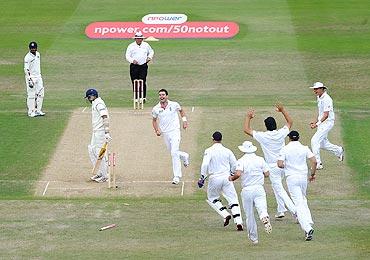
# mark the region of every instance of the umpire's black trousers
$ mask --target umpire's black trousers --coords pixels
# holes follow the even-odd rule
[[[144,88],[143,93],[145,99],[146,97],[146,79],[147,75],[148,67],[147,63],[143,64],[144,65],[139,65],[131,63],[130,66],[130,75],[132,83],[132,87],[133,87],[133,83],[135,79],[142,79],[144,84]]]

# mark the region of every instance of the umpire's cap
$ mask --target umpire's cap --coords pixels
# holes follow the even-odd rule
[[[37,43],[33,41],[29,43],[29,49],[37,49]]]
[[[299,139],[299,133],[297,131],[293,130],[288,134],[288,136],[291,140],[296,141]]]
[[[86,92],[85,98],[89,98],[87,97],[92,96],[98,97],[98,93],[96,89],[90,88],[92,89],[88,89]]]
[[[214,132],[212,136],[213,140],[218,142],[222,140],[222,136],[221,132],[217,131],[215,132]]]

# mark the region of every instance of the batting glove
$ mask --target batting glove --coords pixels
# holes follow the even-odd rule
[[[112,138],[109,133],[105,133],[105,138],[107,142],[109,142],[113,139]]]
[[[205,182],[205,178],[203,176],[198,180],[198,184],[197,182],[199,188],[202,188],[203,187]]]

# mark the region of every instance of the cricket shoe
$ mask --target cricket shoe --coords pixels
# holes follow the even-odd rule
[[[252,244],[254,245],[258,245],[259,241],[257,240],[252,241],[251,239]]]
[[[243,225],[241,224],[237,224],[236,227],[237,231],[243,231]]]
[[[317,163],[316,169],[318,170],[322,170],[324,168],[322,163],[318,164]]]
[[[37,111],[34,113],[38,116],[45,116],[45,113],[42,111]]]
[[[263,219],[262,217],[262,222],[264,225],[265,232],[269,234],[272,232],[272,227],[270,222],[269,217],[264,217]]]
[[[102,183],[107,181],[108,179],[109,178],[105,177],[102,176],[94,180],[95,181],[99,183]]]
[[[94,181],[102,176],[98,175],[95,175],[89,178],[93,181]]]
[[[177,185],[179,184],[180,180],[180,178],[178,177],[174,177],[172,181],[172,184]]]
[[[228,226],[231,219],[231,215],[230,215],[224,218],[224,227]]]
[[[279,220],[283,219],[285,216],[284,212],[277,212],[277,214],[275,214],[275,218]]]
[[[311,241],[313,238],[314,229],[312,229],[308,232],[305,232],[305,240],[307,241]]]
[[[338,157],[339,161],[341,161],[341,163],[344,159],[344,148],[342,147],[341,146],[342,150],[339,156]]]
[[[182,158],[184,167],[188,167],[190,164],[190,155],[188,154],[184,155]]]
[[[27,115],[32,118],[37,116],[38,115],[34,112],[32,112],[29,114]]]

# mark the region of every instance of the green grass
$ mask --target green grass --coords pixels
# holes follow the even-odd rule
[[[342,1],[256,1],[174,1],[103,1],[1,1],[0,33],[2,51],[0,55],[0,141],[0,220],[2,224],[1,253],[2,258],[113,258],[227,258],[306,258],[314,253],[317,258],[368,258],[369,232],[369,161],[370,147],[366,144],[370,136],[369,99],[370,40],[369,13],[370,3],[364,0]],[[300,231],[288,222],[277,223],[271,238],[261,234],[263,243],[255,249],[249,246],[245,233],[241,234],[220,227],[219,218],[205,205],[203,192],[181,199],[166,198],[155,200],[149,198],[93,200],[35,200],[32,196],[32,188],[54,151],[73,109],[88,106],[83,99],[85,88],[97,87],[109,107],[131,107],[128,65],[122,56],[130,40],[90,40],[84,34],[85,25],[95,21],[134,21],[149,13],[186,13],[191,21],[200,20],[216,21],[220,20],[235,21],[240,25],[240,33],[231,40],[163,40],[151,43],[156,52],[154,63],[150,66],[148,78],[150,105],[154,105],[157,89],[164,87],[170,91],[170,95],[185,106],[199,106],[220,114],[216,125],[209,122],[207,113],[203,114],[203,127],[197,135],[198,149],[195,161],[199,165],[203,150],[209,143],[210,132],[217,128],[224,132],[226,145],[234,147],[245,137],[241,131],[242,118],[237,118],[232,109],[244,110],[251,106],[264,109],[280,99],[288,108],[316,110],[315,98],[307,86],[318,80],[327,83],[341,121],[343,139],[346,150],[346,162],[353,172],[353,182],[359,192],[354,195],[321,195],[316,189],[314,198],[309,197],[318,226],[317,241],[308,244],[301,242]],[[48,116],[32,120],[26,117],[23,60],[30,40],[37,40],[42,57],[42,70],[46,91],[44,106]],[[119,228],[105,232],[96,232],[97,227],[112,222],[119,223]],[[104,250],[95,249],[99,242],[103,242]],[[270,214],[275,203],[270,199]],[[304,122],[305,118],[296,117],[295,120]],[[333,183],[338,179],[333,172]],[[127,201],[131,207],[122,206]]]

